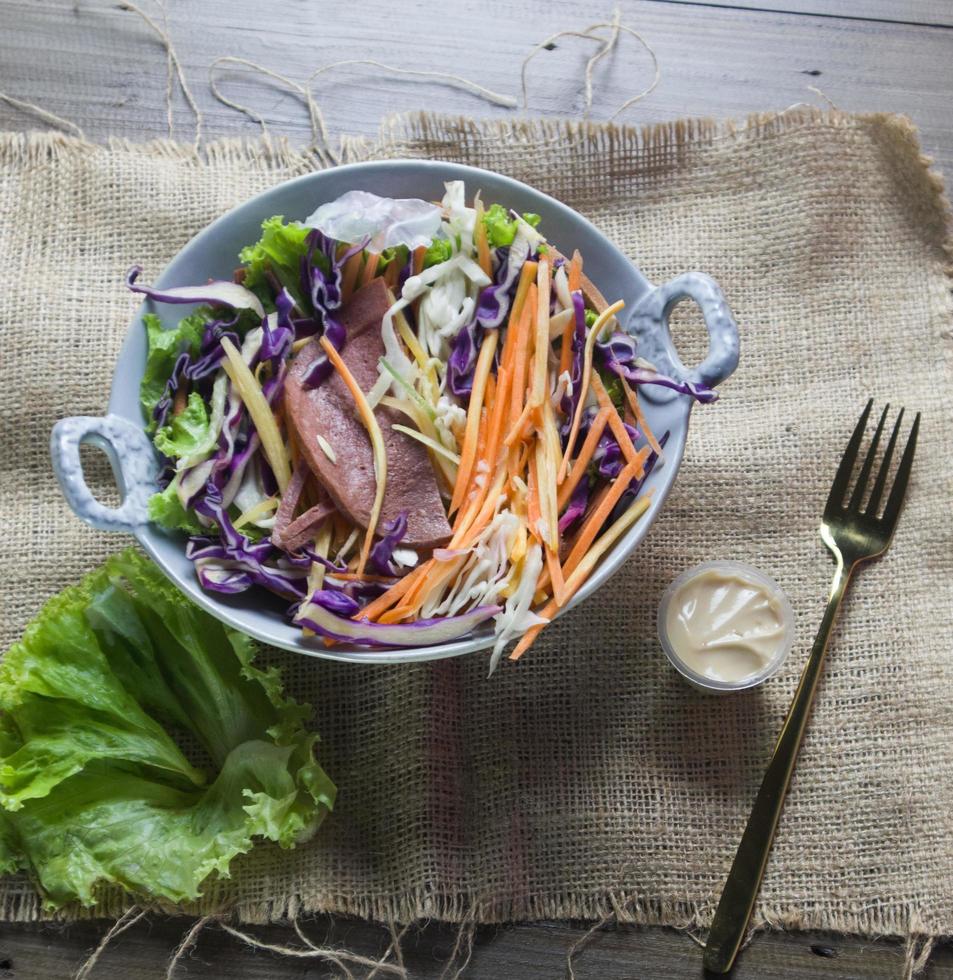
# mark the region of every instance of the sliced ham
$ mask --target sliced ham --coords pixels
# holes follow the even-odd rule
[[[335,513],[335,507],[327,499],[321,500],[298,517],[293,517],[304,491],[307,480],[311,472],[307,465],[301,464],[296,468],[280,502],[270,536],[273,543],[278,547],[286,551],[295,551],[313,540],[315,534],[325,520]]]
[[[339,511],[360,527],[367,528],[376,490],[371,442],[356,412],[353,398],[336,372],[314,389],[303,388],[302,377],[322,351],[315,339],[301,349],[292,362],[283,393],[286,414],[297,435],[302,454]],[[428,452],[418,441],[392,429],[392,423],[407,421],[390,409],[378,408],[375,413],[383,435],[387,459],[387,478],[380,525],[395,520],[401,512],[407,512],[407,532],[401,544],[427,550],[445,544],[452,535]],[[363,391],[368,392],[378,378],[378,361],[384,353],[380,324],[392,301],[386,285],[380,278],[359,289],[341,309],[340,319],[347,336],[341,357]],[[335,462],[324,452],[317,439],[320,434],[331,448]]]

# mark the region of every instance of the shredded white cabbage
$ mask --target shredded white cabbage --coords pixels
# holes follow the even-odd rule
[[[543,567],[543,555],[541,546],[534,542],[529,545],[521,567],[513,570],[510,574],[519,575],[519,584],[507,599],[502,611],[494,617],[496,639],[490,659],[489,671],[491,675],[496,668],[507,644],[533,626],[542,624],[548,621],[533,612],[531,608],[536,589],[536,585]]]
[[[497,514],[481,532],[476,540],[466,551],[466,560],[448,587],[428,599],[421,609],[421,617],[452,615],[497,601],[506,579],[509,554],[519,527],[519,519],[507,508]]]
[[[565,265],[561,265],[556,271],[553,277],[554,290],[559,304],[564,310],[573,310],[573,305],[568,283],[568,278],[565,269]]]

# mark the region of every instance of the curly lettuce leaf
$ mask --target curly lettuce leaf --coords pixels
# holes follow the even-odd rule
[[[165,489],[154,494],[148,501],[148,514],[150,521],[169,530],[181,530],[193,534],[201,534],[205,530],[199,523],[194,514],[184,508],[177,492],[178,476]]]
[[[313,757],[317,736],[303,727],[311,709],[284,696],[277,671],[254,667],[252,641],[228,629],[180,595],[152,564],[134,552],[125,552],[47,604],[0,666],[0,870],[23,868],[33,875],[49,908],[75,901],[93,905],[99,883],[116,883],[139,896],[180,901],[198,897],[209,874],[227,875],[232,857],[249,850],[259,837],[289,848],[311,836],[334,803],[335,787]],[[188,762],[172,735],[184,733],[201,749],[202,766]]]
[[[283,216],[274,216],[262,222],[262,235],[259,241],[242,249],[238,257],[246,270],[243,284],[256,292],[268,283],[266,273],[270,270],[295,299],[300,307],[303,298],[301,291],[301,263],[307,254],[307,237],[311,229],[297,222],[285,223]],[[271,302],[273,298],[269,289],[259,294]]]
[[[209,415],[205,402],[198,392],[193,391],[189,394],[186,406],[178,415],[171,415],[169,422],[157,431],[154,437],[154,445],[164,455],[170,458],[189,457],[205,450],[209,440]]]
[[[183,318],[175,329],[164,328],[158,316],[154,314],[144,314],[143,319],[147,334],[147,359],[140,387],[140,401],[144,418],[151,424],[154,407],[162,397],[178,356],[187,350],[193,357],[198,354],[205,325],[208,319],[207,312],[199,311]]]
[[[517,222],[515,218],[511,218],[509,211],[496,202],[484,212],[483,219],[487,234],[488,243],[492,247],[510,246],[515,238],[517,230]],[[533,213],[523,213],[523,220],[533,227],[537,227],[541,220],[540,215]]]

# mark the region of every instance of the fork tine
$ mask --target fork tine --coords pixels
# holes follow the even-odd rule
[[[892,432],[885,451],[884,455],[865,513],[869,516],[876,517],[883,492],[885,487],[889,469],[904,415],[904,410],[902,407],[899,412]]]
[[[876,452],[883,430],[889,407],[889,402],[883,411],[868,450],[847,509],[855,512],[859,511],[861,502],[864,494],[873,464]]]
[[[897,471],[893,487],[884,510],[883,521],[891,530],[896,523],[902,506],[912,466],[916,445],[920,420],[920,413],[917,413],[902,457]]]
[[[870,399],[865,408],[849,441],[833,482],[830,495],[826,507],[840,509],[845,495],[860,444],[862,440],[874,399]]]

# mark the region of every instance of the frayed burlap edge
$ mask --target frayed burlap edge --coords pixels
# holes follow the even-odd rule
[[[385,118],[378,138],[348,137],[341,140],[343,162],[389,158],[414,141],[452,148],[460,141],[559,141],[601,151],[650,149],[656,152],[683,153],[723,140],[770,137],[802,126],[869,129],[903,186],[928,206],[921,207],[925,234],[933,243],[946,274],[953,277],[953,217],[941,175],[933,167],[933,160],[922,152],[916,127],[907,117],[881,113],[859,115],[799,106],[781,112],[755,113],[740,121],[685,119],[637,127],[579,121],[517,118],[480,120],[422,112]],[[664,925],[690,931],[708,928],[715,904],[661,900],[621,889],[502,901],[466,894],[441,894],[425,888],[393,896],[350,897],[330,894],[261,902],[224,902],[219,894],[225,883],[217,882],[204,899],[181,907],[155,906],[155,912],[202,915],[226,910],[242,922],[257,924],[293,920],[309,914],[332,913],[389,923],[428,920],[492,923],[549,919],[607,921],[640,926]],[[199,166],[208,162],[235,163],[288,176],[321,169],[314,152],[294,149],[285,138],[223,139],[209,142],[200,150],[167,139],[138,143],[116,137],[98,145],[73,136],[47,132],[13,133],[0,133],[0,163],[40,168],[63,158],[102,153],[136,154]],[[907,941],[908,976],[923,968],[933,940],[943,938],[914,902],[865,904],[840,910],[758,906],[752,929],[821,930],[872,937],[896,937]],[[66,909],[54,915],[43,910],[38,896],[12,881],[0,888],[0,919],[7,921],[117,917],[130,906],[127,898],[117,890],[106,890],[95,909]],[[945,283],[935,298],[953,320],[953,295]]]

